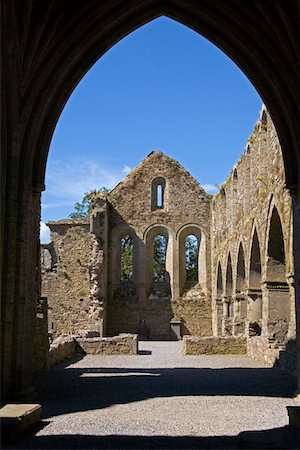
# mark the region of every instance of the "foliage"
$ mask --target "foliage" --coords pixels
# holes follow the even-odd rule
[[[132,238],[128,235],[127,235],[121,239],[121,280],[125,281],[132,280],[133,276],[133,242]]]
[[[71,218],[85,217],[89,215],[92,206],[91,201],[91,196],[101,192],[109,192],[108,188],[103,186],[98,190],[92,190],[88,192],[85,193],[81,201],[82,202],[76,202],[74,206],[74,211],[68,216]]]
[[[153,281],[161,282],[166,281],[166,257],[167,239],[162,235],[157,235],[154,239],[153,246],[154,258],[153,277]]]
[[[198,242],[196,237],[191,235],[187,237],[185,243],[186,268],[186,281],[198,281]]]

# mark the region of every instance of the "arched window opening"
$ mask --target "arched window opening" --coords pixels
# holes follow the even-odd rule
[[[188,235],[185,240],[185,260],[186,280],[186,284],[195,285],[198,281],[198,265],[199,245],[198,240],[196,236],[192,235]]]
[[[270,224],[268,245],[267,276],[266,291],[268,298],[268,334],[271,339],[280,345],[284,343],[287,335],[290,316],[290,298],[289,287],[286,280],[285,254],[283,234],[281,222],[277,209],[274,206]]]
[[[238,175],[237,170],[238,169],[234,168],[233,173],[233,180],[237,181],[236,180],[238,179]]]
[[[252,242],[250,260],[249,287],[249,300],[247,316],[249,324],[249,336],[256,336],[261,335],[262,319],[262,304],[261,281],[261,264],[260,249],[258,237],[256,229],[255,229]]]
[[[261,289],[261,266],[260,249],[258,237],[256,229],[255,229],[252,242],[250,261],[249,287],[251,289]]]
[[[57,259],[55,251],[52,243],[48,244],[42,244],[40,248],[40,252],[41,268],[42,273],[47,272],[45,271],[55,270],[56,265],[57,263]]]
[[[120,242],[121,248],[121,280],[124,281],[131,281],[133,278],[133,240],[129,235],[125,235],[127,236],[122,237]]]
[[[161,184],[158,184],[157,187],[157,208],[163,208],[163,188]]]
[[[223,288],[222,273],[221,266],[219,262],[218,266],[217,283],[217,298],[220,299],[222,298],[223,294]]]
[[[217,280],[216,293],[216,310],[217,314],[216,321],[217,331],[217,335],[220,336],[222,335],[222,330],[223,310],[223,301],[222,303],[223,297],[223,283],[222,272],[220,262],[218,264]]]
[[[269,281],[286,281],[285,274],[285,259],[284,242],[282,229],[281,222],[277,209],[274,207],[272,215],[269,233],[268,252],[267,277]]]
[[[167,242],[167,238],[163,235],[156,235],[153,240],[153,282],[166,282],[166,264]]]
[[[226,296],[229,298],[233,297],[232,296],[232,266],[230,253],[229,252],[228,258],[226,274]]]
[[[263,109],[261,115],[261,121],[262,125],[266,126],[267,124],[267,114],[265,109]]]
[[[48,270],[51,270],[52,266],[52,258],[49,249],[46,248],[42,248],[42,271],[44,272]]]
[[[240,243],[238,255],[237,270],[237,274],[236,289],[238,293],[244,291],[245,289],[245,266],[244,253],[242,245]]]
[[[159,178],[155,178],[152,182],[151,193],[151,210],[153,211],[161,209],[164,209],[166,206],[166,180],[161,177],[157,177]]]

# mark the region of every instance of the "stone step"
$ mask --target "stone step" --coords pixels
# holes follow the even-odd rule
[[[11,440],[18,435],[26,430],[33,425],[40,421],[41,415],[41,404],[8,404],[0,409],[0,414],[1,436],[4,441]]]

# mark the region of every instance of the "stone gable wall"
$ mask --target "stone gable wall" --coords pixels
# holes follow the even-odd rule
[[[111,335],[121,332],[139,332],[143,322],[149,337],[157,339],[170,339],[174,337],[170,327],[170,320],[175,316],[182,319],[182,333],[207,335],[212,333],[210,283],[210,214],[211,196],[207,195],[196,180],[177,162],[158,151],[152,153],[117,186],[108,196],[110,204],[109,269],[110,277],[109,281],[107,315],[107,333]],[[185,292],[180,273],[185,270],[179,256],[184,252],[184,243],[182,237],[186,226],[191,234],[199,234],[202,248],[206,248],[200,261],[199,284],[192,290]],[[151,260],[152,240],[155,235],[165,233],[168,240],[167,263],[170,280],[170,286],[152,283]],[[120,256],[119,252],[120,240],[125,234],[130,234],[134,242],[134,280],[128,284],[120,282]],[[164,183],[164,207],[155,209],[153,205],[155,179]]]

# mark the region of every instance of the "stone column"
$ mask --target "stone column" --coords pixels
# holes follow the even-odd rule
[[[293,275],[289,274],[287,277],[287,282],[289,287],[290,299],[290,314],[289,321],[288,334],[287,336],[289,340],[296,339],[296,325],[295,304],[295,280]]]
[[[185,266],[183,266],[182,257],[182,253],[184,258],[185,257],[184,253],[180,247],[181,247],[179,239],[174,238],[172,245],[172,262],[173,260],[172,267],[173,269],[171,277],[172,300],[177,301],[181,294],[181,290],[183,286],[185,280],[181,279],[183,273],[185,277]]]
[[[300,192],[296,189],[290,190],[292,197],[293,221],[293,240],[294,258],[295,280],[294,284],[295,286],[295,306],[296,328],[296,340],[297,362],[298,393],[298,397],[300,401]]]
[[[34,368],[34,347],[36,328],[36,312],[37,302],[40,292],[39,280],[40,260],[39,256],[40,194],[43,187],[39,185],[33,186],[29,174],[22,180],[23,190],[18,190],[18,184],[12,172],[9,185],[11,189],[7,191],[6,206],[3,204],[4,223],[6,240],[3,244],[3,266],[1,309],[2,332],[1,341],[1,379],[3,396],[18,398],[27,394],[32,391],[32,376]]]
[[[90,216],[91,250],[91,254],[89,267],[90,283],[90,298],[89,315],[90,319],[88,324],[91,331],[99,332],[100,336],[104,336],[105,332],[106,300],[107,298],[107,268],[108,246],[108,206],[106,194],[102,193],[96,195],[92,200],[93,204]]]

